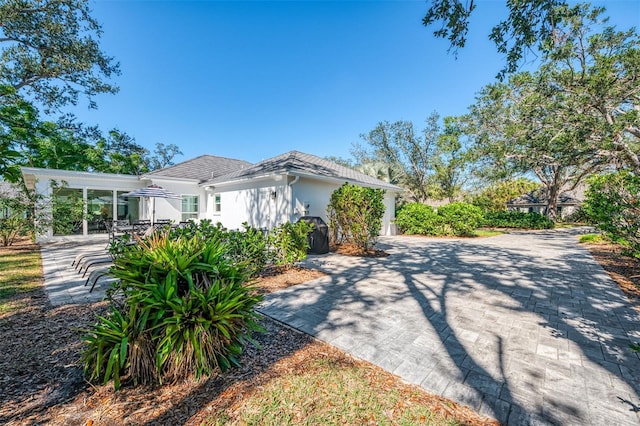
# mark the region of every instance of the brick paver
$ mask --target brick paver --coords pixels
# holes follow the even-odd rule
[[[427,390],[463,403],[502,422],[515,425],[543,424],[640,425],[640,358],[628,348],[631,342],[640,341],[640,317],[615,284],[577,241],[575,229],[513,234],[490,238],[449,240],[408,237],[382,238],[380,244],[391,255],[387,258],[367,259],[330,255],[309,257],[306,265],[326,271],[332,275],[268,295],[261,308],[261,312],[382,367]]]
[[[44,287],[50,301],[53,306],[72,304],[90,303],[102,300],[105,295],[105,287],[97,285],[93,292],[89,292],[90,287],[85,287],[86,279],[89,274],[84,278],[71,265],[77,255],[83,253],[102,253],[106,254],[107,236],[100,236],[56,238],[53,242],[41,243],[41,253],[44,276]],[[100,267],[105,265],[96,265]]]

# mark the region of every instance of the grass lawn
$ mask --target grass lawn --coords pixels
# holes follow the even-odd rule
[[[504,234],[506,232],[502,231],[495,230],[489,229],[476,229],[474,232],[474,236],[477,237],[491,237]]]
[[[0,247],[0,315],[5,314],[24,306],[25,303],[23,299],[24,294],[35,291],[40,287],[42,280],[42,272],[40,254],[36,245],[17,245],[19,246]]]

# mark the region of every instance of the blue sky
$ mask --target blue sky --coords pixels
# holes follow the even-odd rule
[[[504,61],[487,38],[490,28],[505,13],[503,1],[478,0],[467,47],[456,57],[447,53],[448,43],[432,36],[431,31],[420,23],[428,7],[426,1],[283,1],[279,2],[155,1],[93,1],[93,15],[103,25],[102,48],[121,63],[122,75],[114,81],[121,87],[118,94],[97,97],[98,111],[79,107],[74,111],[82,122],[99,125],[104,131],[116,127],[134,137],[139,144],[152,149],[157,142],[177,144],[185,155],[175,158],[178,162],[206,153],[255,162],[294,149],[321,156],[349,157],[352,144],[381,121],[411,120],[420,128],[426,117],[435,110],[443,116],[463,114],[479,89],[493,80]],[[621,28],[640,27],[640,0],[611,0],[598,3],[606,5],[612,23]]]

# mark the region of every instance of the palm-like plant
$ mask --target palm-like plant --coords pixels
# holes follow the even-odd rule
[[[145,384],[180,379],[193,373],[197,377],[212,374],[238,364],[237,358],[247,341],[252,342],[249,333],[260,329],[256,321],[258,316],[253,307],[262,299],[247,282],[249,274],[243,266],[231,263],[227,255],[228,247],[217,238],[204,239],[199,235],[188,236],[184,235],[169,237],[168,233],[157,233],[137,244],[123,247],[115,257],[111,275],[119,279],[118,289],[124,296],[124,303],[120,306],[113,305],[109,315],[100,318],[94,329],[89,331],[86,340],[88,346],[83,357],[86,371],[92,379],[103,378],[105,383],[112,379],[116,388],[120,387],[121,377],[128,377],[135,383]]]

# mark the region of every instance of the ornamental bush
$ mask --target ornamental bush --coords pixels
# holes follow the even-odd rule
[[[350,243],[365,251],[374,245],[380,233],[385,207],[383,202],[385,191],[381,189],[368,188],[346,183],[333,192],[327,210],[332,241],[336,243]]]
[[[438,208],[437,213],[444,227],[444,231],[445,235],[464,236],[473,236],[476,228],[481,224],[483,217],[482,211],[479,207],[463,202],[454,202]]]
[[[536,212],[502,211],[495,212],[485,212],[483,226],[488,227],[504,228],[527,229],[552,229],[555,225],[553,221],[545,216]]]
[[[198,223],[191,222],[184,227],[171,230],[170,234],[172,238],[180,235],[189,238],[195,237],[202,241],[206,241],[212,239],[225,243],[226,247],[226,257],[232,262],[243,266],[248,272],[250,277],[254,277],[260,274],[264,268],[268,259],[268,243],[267,238],[262,231],[249,225],[245,222],[242,230],[228,230],[219,223],[213,225],[210,220],[203,220]]]
[[[306,258],[309,247],[308,235],[313,230],[313,225],[304,221],[299,221],[294,224],[289,222],[280,225],[274,228],[269,232],[268,239],[268,244],[269,248],[268,257],[272,265],[278,266],[287,269],[293,267],[295,263],[303,260]]]
[[[433,236],[442,235],[443,231],[443,227],[441,219],[432,207],[421,203],[407,203],[397,212],[395,222],[398,227],[399,232],[406,234],[412,234],[429,235]]]
[[[588,181],[589,187],[585,194],[584,211],[596,227],[606,233],[611,237],[627,246],[633,255],[640,256],[640,197],[640,176],[628,171],[619,171],[619,172],[593,176]]]
[[[23,197],[7,194],[0,193],[0,213],[4,213],[0,219],[0,245],[5,246],[10,246],[19,238],[28,235],[33,232],[33,223],[27,219],[27,215],[30,211],[30,205]]]
[[[193,374],[197,377],[210,375],[236,364],[246,342],[251,342],[250,333],[260,329],[256,321],[259,315],[253,310],[261,298],[247,283],[249,272],[242,264],[234,264],[228,254],[230,249],[220,236],[206,239],[199,235],[171,235],[167,232],[158,232],[135,244],[122,246],[114,258],[112,275],[119,280],[114,291],[122,294],[123,298],[112,298],[109,313],[98,321],[85,337],[86,348],[83,353],[84,369],[90,380],[114,381],[114,388],[119,389],[122,379],[129,379],[135,384],[154,384],[181,379]],[[208,228],[209,235],[217,233]]]
[[[479,207],[466,203],[460,202],[455,202],[438,208],[437,211],[430,206],[419,203],[413,203],[407,204],[400,209],[396,216],[395,222],[398,226],[401,232],[407,234],[416,234],[436,236],[473,236],[475,229],[479,226],[482,221],[483,216],[482,211]]]

